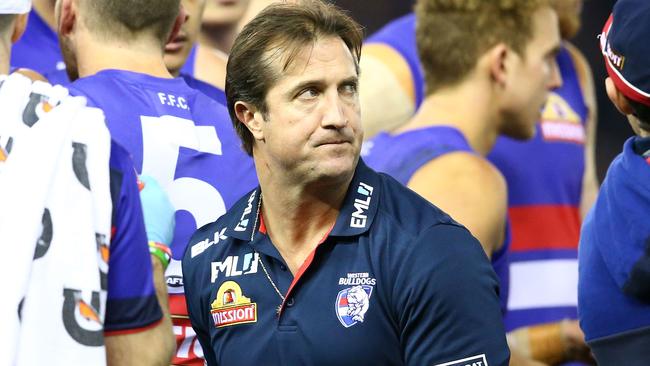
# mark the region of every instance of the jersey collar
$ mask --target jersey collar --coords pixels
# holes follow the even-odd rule
[[[336,222],[329,235],[334,236],[345,237],[361,235],[370,229],[378,208],[381,184],[379,175],[368,167],[360,158],[354,176],[350,184]],[[261,189],[259,186],[235,206],[230,214],[229,225],[225,235],[248,242],[254,239],[259,229],[260,221],[257,216],[261,193]]]

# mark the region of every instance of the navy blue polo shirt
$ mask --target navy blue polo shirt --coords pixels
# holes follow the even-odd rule
[[[334,227],[306,260],[294,277],[260,224],[258,209],[261,192],[260,187],[244,197],[218,220],[199,229],[193,236],[183,259],[183,271],[189,316],[209,365],[458,365],[489,366],[508,365],[509,356],[499,307],[498,280],[478,241],[463,227],[437,208],[387,175],[376,173],[360,161]],[[282,302],[273,285],[286,297],[279,316],[276,309]]]

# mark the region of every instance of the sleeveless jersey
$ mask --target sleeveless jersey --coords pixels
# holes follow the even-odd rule
[[[70,85],[71,93],[86,96],[91,104],[105,110],[107,124],[113,138],[131,153],[137,171],[155,178],[165,190],[176,209],[176,226],[172,245],[173,259],[166,273],[171,309],[178,348],[173,364],[202,364],[200,345],[196,342],[186,312],[180,261],[191,234],[199,227],[218,218],[244,194],[256,186],[257,180],[252,159],[243,152],[225,108],[199,92],[187,86],[183,79],[163,79],[128,71],[106,70],[89,77],[80,79]]]
[[[376,171],[388,174],[406,186],[414,174],[424,165],[442,155],[459,151],[474,153],[463,135],[456,128],[445,126],[433,126],[426,128],[408,131],[397,135],[391,135],[385,132],[380,133],[372,139],[364,143],[362,155],[367,164]],[[510,239],[507,220],[506,221],[506,231],[503,246],[492,255],[492,265],[500,280],[500,298],[502,311],[506,309],[505,305],[508,298],[509,269],[507,255]]]

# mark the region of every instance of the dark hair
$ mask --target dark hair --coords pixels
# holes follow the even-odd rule
[[[17,15],[15,14],[0,14],[0,35],[4,34],[7,31]]]
[[[144,32],[149,32],[160,41],[162,46],[166,42],[179,11],[180,0],[80,0],[81,5],[86,12],[86,26],[95,33],[110,39],[118,38],[128,40]]]
[[[242,141],[243,149],[252,156],[254,138],[246,126],[237,119],[234,108],[235,102],[242,101],[252,104],[266,117],[268,110],[265,99],[268,91],[281,76],[281,72],[286,71],[304,45],[316,42],[319,38],[332,36],[341,38],[354,56],[357,74],[363,36],[361,28],[355,21],[334,5],[318,0],[304,0],[297,3],[279,3],[270,5],[245,26],[234,42],[228,61],[225,87],[228,108],[234,128]],[[282,62],[281,67],[275,66]]]
[[[646,132],[650,132],[650,106],[632,100],[628,98],[627,99],[634,112],[633,114],[638,118],[639,122],[639,127]]]
[[[428,95],[442,87],[455,85],[466,77],[474,68],[482,54],[502,41],[520,55],[524,54],[526,44],[533,37],[533,15],[539,8],[550,5],[547,0],[418,0],[415,7],[416,13],[416,34],[418,51],[423,68]]]

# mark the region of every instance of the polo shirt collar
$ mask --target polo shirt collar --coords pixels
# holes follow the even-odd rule
[[[353,177],[349,186],[336,222],[329,235],[330,236],[347,237],[360,235],[369,230],[377,213],[379,202],[381,183],[379,175],[368,167],[360,158]],[[253,240],[260,224],[258,216],[258,210],[260,202],[261,188],[259,187],[248,195],[246,200],[240,202],[231,214],[226,235],[247,242]]]

